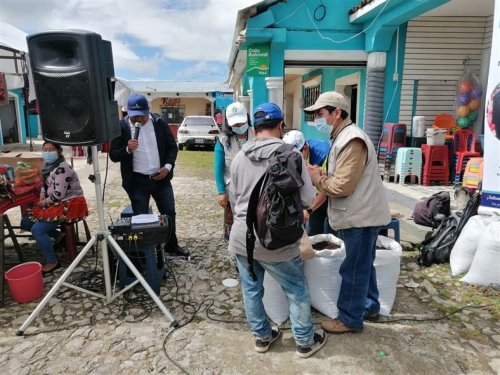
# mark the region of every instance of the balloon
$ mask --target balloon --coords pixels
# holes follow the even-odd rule
[[[467,128],[467,127],[469,124],[469,119],[466,117],[459,117],[457,120],[457,125],[462,128]]]
[[[459,83],[458,88],[459,93],[468,93],[471,91],[472,87],[472,86],[471,82],[467,81],[463,81]]]
[[[471,91],[470,95],[472,99],[479,99],[482,95],[482,90],[480,86],[474,86]]]
[[[478,99],[472,99],[468,104],[469,109],[472,111],[477,110],[479,108],[480,104],[480,100]]]
[[[467,117],[470,123],[472,123],[477,120],[478,116],[478,112],[476,111],[471,111],[468,116],[469,117]]]
[[[460,105],[466,105],[470,100],[470,96],[467,94],[458,94],[456,99],[456,103]]]
[[[456,113],[457,117],[464,117],[468,115],[470,111],[470,110],[467,106],[463,105],[458,107],[457,106]]]

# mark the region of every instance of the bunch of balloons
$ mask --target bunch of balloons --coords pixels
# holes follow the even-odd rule
[[[458,83],[455,106],[455,116],[457,125],[461,128],[466,128],[472,125],[477,120],[479,108],[481,104],[481,97],[483,92],[478,80],[472,73],[470,73],[465,75]]]

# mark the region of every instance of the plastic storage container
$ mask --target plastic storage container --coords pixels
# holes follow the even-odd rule
[[[412,126],[412,136],[415,137],[423,137],[425,136],[426,126],[426,121],[425,116],[415,116],[413,117]]]

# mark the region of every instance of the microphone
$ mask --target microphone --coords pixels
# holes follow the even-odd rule
[[[134,140],[137,140],[138,139],[141,126],[141,123],[137,122],[134,125]]]

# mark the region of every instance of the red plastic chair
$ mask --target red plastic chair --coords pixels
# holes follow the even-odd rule
[[[461,175],[465,169],[466,163],[470,158],[475,157],[479,157],[480,153],[475,149],[476,141],[476,135],[472,130],[468,129],[459,129],[454,133],[453,137],[453,147],[455,155],[455,183],[459,183],[461,180]]]
[[[422,177],[423,186],[429,186],[433,182],[439,182],[446,186],[448,185],[449,177],[448,149],[446,145],[429,145],[425,144],[421,146],[424,163]]]

